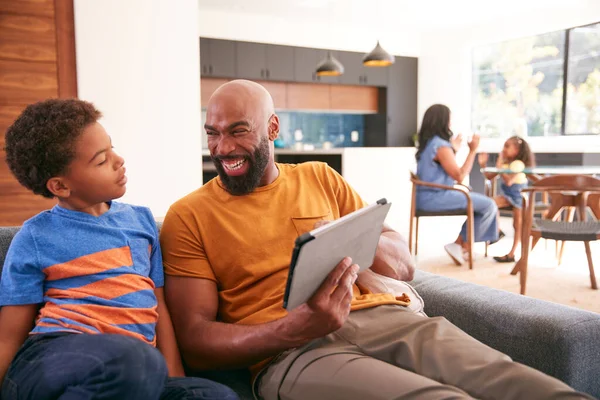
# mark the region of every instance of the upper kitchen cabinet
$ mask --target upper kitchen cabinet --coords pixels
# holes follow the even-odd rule
[[[236,77],[235,63],[236,53],[236,42],[232,41],[224,40],[201,38],[200,43],[201,76],[232,78]]]
[[[340,76],[340,83],[344,84],[353,85],[365,85],[364,80],[364,68],[362,65],[362,54],[353,52],[339,52],[338,59],[344,67],[344,74]]]
[[[375,86],[384,87],[388,85],[388,80],[389,70],[394,64],[392,66],[386,67],[367,67],[363,66],[365,76],[365,80],[364,84],[371,86]],[[361,56],[361,65],[362,63],[362,54]]]
[[[272,45],[267,45],[266,52],[267,79],[277,81],[294,81],[294,48],[290,46]]]
[[[236,50],[236,65],[238,78],[257,79],[279,81],[292,81],[294,78],[294,59],[293,48],[288,46],[284,46],[244,42],[238,42]]]
[[[394,64],[387,68],[389,76],[389,81],[387,91],[387,113],[388,119],[387,123],[388,127],[387,132],[387,146],[395,147],[398,146],[412,146],[412,137],[417,131],[417,92],[418,70],[418,62],[417,58],[409,57],[397,57]]]
[[[236,51],[236,61],[237,77],[248,79],[267,79],[266,54],[266,44],[243,42],[237,42]]]
[[[316,49],[298,47],[294,47],[294,82],[319,82],[319,77],[315,74],[317,63],[317,53]]]

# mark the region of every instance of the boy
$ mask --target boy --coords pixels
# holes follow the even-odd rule
[[[11,170],[21,184],[37,194],[59,200],[56,206],[26,221],[12,242],[6,257],[0,284],[0,376],[3,381],[1,399],[19,400],[84,399],[238,399],[228,387],[203,379],[185,377],[169,314],[164,301],[162,260],[156,226],[150,209],[113,202],[125,194],[127,181],[123,159],[113,151],[109,135],[97,121],[102,115],[92,104],[78,100],[52,99],[28,106],[6,132],[6,159]]]

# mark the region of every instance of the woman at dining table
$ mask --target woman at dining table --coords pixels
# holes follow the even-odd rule
[[[465,161],[460,167],[456,159],[456,150],[453,145],[455,139],[451,127],[451,115],[450,110],[446,105],[436,104],[428,108],[424,115],[418,135],[419,148],[416,154],[417,164],[417,175],[422,181],[451,186],[458,182],[462,182],[472,169],[479,143],[479,135],[474,135],[468,144],[469,152]],[[470,193],[474,214],[474,242],[487,242],[494,243],[498,241],[498,209],[495,202],[487,196],[477,193]],[[465,195],[456,191],[422,186],[417,186],[417,209],[424,211],[443,211],[467,208],[467,200]],[[445,250],[457,265],[462,265],[468,256],[469,244],[466,236],[467,228],[466,221],[455,241],[444,246]]]

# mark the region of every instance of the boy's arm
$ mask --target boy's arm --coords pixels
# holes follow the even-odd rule
[[[29,305],[4,306],[0,311],[0,386],[4,379],[5,375],[15,355],[26,339],[28,334],[33,327],[35,318],[37,314],[39,305],[37,304],[27,304]]]
[[[157,347],[163,355],[167,363],[168,371],[170,377],[183,377],[185,374],[176,340],[172,323],[165,301],[163,287],[155,289],[158,306],[157,305],[159,315],[156,329],[157,343]]]

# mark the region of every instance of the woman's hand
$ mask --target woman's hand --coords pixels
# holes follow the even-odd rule
[[[459,133],[459,134],[450,138],[450,142],[455,152],[457,152],[459,151],[463,141],[463,135]]]
[[[469,148],[471,152],[475,152],[477,149],[479,145],[480,141],[480,137],[478,134],[474,134],[471,139],[471,140],[468,144]]]

